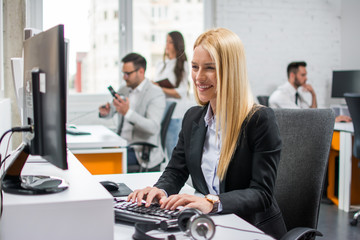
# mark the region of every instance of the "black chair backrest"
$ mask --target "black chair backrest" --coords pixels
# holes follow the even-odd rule
[[[269,96],[257,96],[257,97],[259,104],[266,106],[269,106]]]
[[[170,122],[172,115],[176,106],[176,102],[167,102],[166,107],[165,113],[162,120],[161,125],[161,145],[163,148],[164,150],[165,146],[166,136],[167,132]]]
[[[282,147],[280,161],[278,168],[275,190],[275,196],[283,215],[288,231],[296,227],[307,227],[315,229],[317,228],[318,217],[328,159],[334,124],[334,112],[330,109],[274,109],[277,120],[282,141]]]
[[[354,128],[354,137],[353,154],[356,158],[360,159],[360,94],[358,93],[345,93],[344,95],[353,124]]]

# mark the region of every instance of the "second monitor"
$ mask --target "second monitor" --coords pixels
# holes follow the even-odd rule
[[[344,98],[344,93],[360,93],[360,70],[344,70],[342,71],[333,71],[332,88],[331,97],[334,98]]]

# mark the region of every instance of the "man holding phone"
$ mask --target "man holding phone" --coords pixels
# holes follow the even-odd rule
[[[122,59],[123,67],[122,65],[123,78],[125,81],[126,85],[122,85],[115,95],[112,103],[107,103],[99,107],[99,116],[102,118],[111,118],[117,114],[119,125],[117,131],[119,135],[128,141],[128,145],[134,142],[147,142],[160,147],[160,126],[166,103],[163,91],[145,78],[146,65],[146,61],[144,57],[135,53],[130,53]],[[164,156],[162,147],[152,149],[150,156],[150,160],[147,166],[142,162],[141,155],[142,148],[136,149],[128,148],[128,165],[133,165],[140,164],[156,171]]]

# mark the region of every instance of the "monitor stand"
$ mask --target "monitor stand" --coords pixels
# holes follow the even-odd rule
[[[48,194],[60,192],[65,190],[68,188],[68,184],[63,179],[55,177],[50,176],[36,175],[21,175],[21,172],[28,158],[29,154],[29,146],[23,142],[11,155],[10,157],[14,158],[11,164],[6,171],[5,168],[5,174],[2,180],[2,188],[5,192],[14,194],[27,195],[35,195]]]

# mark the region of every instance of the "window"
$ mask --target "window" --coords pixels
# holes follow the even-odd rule
[[[79,0],[75,1],[69,0],[56,1],[50,0],[43,0],[43,22],[44,30],[61,23],[65,25],[65,37],[70,40],[69,61],[69,94],[78,91],[85,93],[107,93],[107,86],[112,85],[115,89],[119,86],[122,79],[120,74],[121,68],[120,59],[126,54],[132,51],[142,54],[148,61],[147,78],[153,79],[155,64],[162,59],[164,51],[167,33],[174,30],[180,31],[185,39],[186,53],[190,61],[192,54],[192,46],[196,38],[204,30],[203,1],[187,1],[165,0],[161,1],[145,0],[123,0],[119,1],[111,0]],[[75,78],[80,71],[81,78]],[[126,9],[121,10],[124,5]]]
[[[68,84],[69,92],[75,92],[75,77],[77,70],[76,66],[77,62],[77,59],[83,61],[86,57],[82,55],[81,59],[77,56],[81,53],[88,53],[90,49],[97,49],[95,42],[90,42],[89,40],[90,27],[88,19],[89,16],[90,0],[79,0],[75,1],[69,0],[56,1],[50,0],[43,0],[43,31],[59,24],[64,24],[65,37],[69,40],[69,51],[68,55],[69,75]]]
[[[154,73],[157,62],[161,61],[164,53],[167,33],[175,30],[181,32],[185,40],[186,52],[189,61],[189,63],[192,57],[192,47],[195,40],[204,29],[203,2],[185,1],[178,3],[180,1],[172,0],[163,1],[141,0],[133,0],[133,13],[132,17],[133,27],[133,39],[132,43],[133,47],[133,51],[141,53],[147,60],[148,64],[147,73],[147,77],[151,79],[154,77]]]

